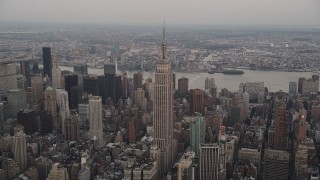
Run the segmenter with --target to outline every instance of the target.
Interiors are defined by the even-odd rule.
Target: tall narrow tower
[[[27,160],[26,143],[26,136],[23,132],[19,131],[13,136],[13,147],[14,161],[17,162],[22,172],[27,169]]]
[[[43,59],[43,76],[47,76],[51,78],[52,63],[51,60],[52,62],[51,55],[51,48],[49,47],[42,47]]]
[[[90,131],[90,136],[95,137],[97,140],[97,145],[100,146],[104,145],[105,143],[103,139],[103,133],[102,114],[102,101],[100,96],[91,96],[89,99],[89,119],[90,125],[89,123]]]
[[[166,174],[172,163],[174,158],[175,152],[175,142],[173,138],[173,87],[171,66],[171,62],[167,59],[166,54],[165,29],[164,27],[163,32],[163,41],[161,47],[162,53],[162,57],[157,63],[155,69],[154,99],[153,104],[153,122],[154,136],[155,140],[154,142],[158,149],[158,153],[159,155],[157,160],[159,176],[161,178]]]

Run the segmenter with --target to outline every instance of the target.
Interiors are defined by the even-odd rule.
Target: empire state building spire
[[[159,178],[157,179],[162,179],[163,175],[169,171],[172,164],[175,158],[175,152],[176,142],[173,136],[173,87],[171,66],[171,62],[167,59],[166,54],[165,29],[164,25],[163,32],[163,41],[161,47],[162,53],[162,57],[157,63],[155,67],[155,81],[154,86],[153,115],[153,127],[154,145],[158,152],[156,154],[160,155],[157,159]]]
[[[162,60],[166,60],[167,59],[166,54],[166,44],[165,37],[166,39],[165,34],[165,21],[163,24],[163,38],[161,48],[162,56]]]

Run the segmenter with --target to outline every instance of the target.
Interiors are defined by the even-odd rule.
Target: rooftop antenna
[[[165,22],[164,20],[163,27],[163,41],[161,46],[162,54],[162,60],[165,60],[166,58],[166,49],[165,34]]]

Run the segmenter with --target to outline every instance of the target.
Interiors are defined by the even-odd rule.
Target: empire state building
[[[154,140],[154,144],[157,149],[157,160],[159,177],[161,178],[167,173],[171,166],[173,162],[175,154],[175,148],[176,144],[173,138],[173,86],[172,77],[171,62],[167,59],[166,52],[165,31],[165,27],[163,30],[163,39],[161,47],[161,59],[157,63],[155,67],[155,79],[154,90],[153,113],[153,122]]]

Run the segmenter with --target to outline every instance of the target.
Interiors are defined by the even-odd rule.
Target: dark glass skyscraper
[[[68,93],[69,97],[68,95],[69,107],[72,109],[77,109],[77,107],[76,103],[80,102],[73,102],[78,100],[79,92],[77,92],[77,88],[73,88],[76,87],[78,87],[78,75],[74,74],[70,74],[65,76],[65,89]]]
[[[44,47],[42,48],[43,58],[43,76],[47,76],[51,78],[52,63],[51,54],[51,48],[49,47]]]
[[[38,131],[38,125],[37,123],[35,111],[30,109],[21,109],[17,114],[17,119],[18,123],[24,126],[25,133],[29,135],[34,133]]]

